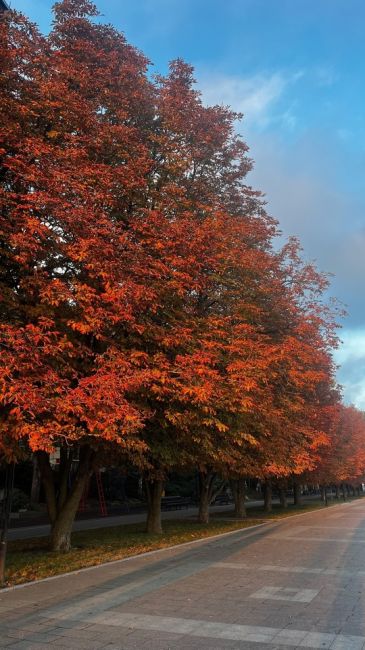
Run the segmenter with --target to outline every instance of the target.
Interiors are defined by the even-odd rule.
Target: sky
[[[247,180],[266,194],[268,212],[278,219],[284,235],[295,235],[300,238],[307,259],[315,260],[320,269],[333,274],[331,292],[346,305],[348,314],[340,333],[342,343],[335,357],[339,365],[338,378],[343,387],[345,401],[365,410],[365,314],[363,288],[365,275],[365,89],[364,79],[365,41],[363,34],[365,3],[360,0],[95,0],[105,20],[124,32],[128,41],[144,52],[153,64],[153,72],[165,73],[170,60],[180,57],[194,65],[197,82],[206,103],[223,103],[244,114],[244,119],[237,127],[248,145],[255,165]],[[50,26],[52,0],[10,0],[11,7],[24,12],[46,32]]]

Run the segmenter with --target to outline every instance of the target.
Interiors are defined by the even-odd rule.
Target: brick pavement
[[[0,598],[0,648],[39,650],[46,648],[129,650],[281,650],[285,648],[306,648],[340,650],[365,650],[365,499],[329,509],[196,543],[102,566],[1,593]]]

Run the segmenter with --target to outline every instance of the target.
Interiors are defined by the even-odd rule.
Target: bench
[[[191,500],[190,497],[172,496],[168,496],[166,497],[162,497],[161,502],[161,510],[176,510],[184,508],[188,508],[191,504]]]

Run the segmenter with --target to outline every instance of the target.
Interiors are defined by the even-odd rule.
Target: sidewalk
[[[362,499],[334,507],[240,531],[100,566],[14,589],[0,594],[0,647],[9,647],[13,650],[103,650],[279,650],[310,648],[317,650],[365,650],[365,593],[363,587],[365,572],[365,504]]]

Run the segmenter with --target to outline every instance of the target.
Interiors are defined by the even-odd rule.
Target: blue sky
[[[266,193],[269,212],[279,219],[284,233],[299,235],[308,259],[315,259],[321,269],[334,273],[331,292],[347,305],[349,315],[343,325],[343,344],[336,355],[340,364],[339,379],[344,387],[345,398],[365,410],[365,319],[364,296],[365,261],[365,87],[364,80],[365,40],[363,34],[365,7],[363,0],[180,0],[98,0],[97,4],[105,19],[123,31],[128,39],[148,56],[157,72],[165,73],[169,60],[180,56],[194,65],[199,86],[207,103],[226,103],[245,114],[245,119],[238,127],[250,147],[255,166],[249,181]],[[24,12],[45,31],[49,29],[52,2],[48,0],[11,0],[11,6]]]

